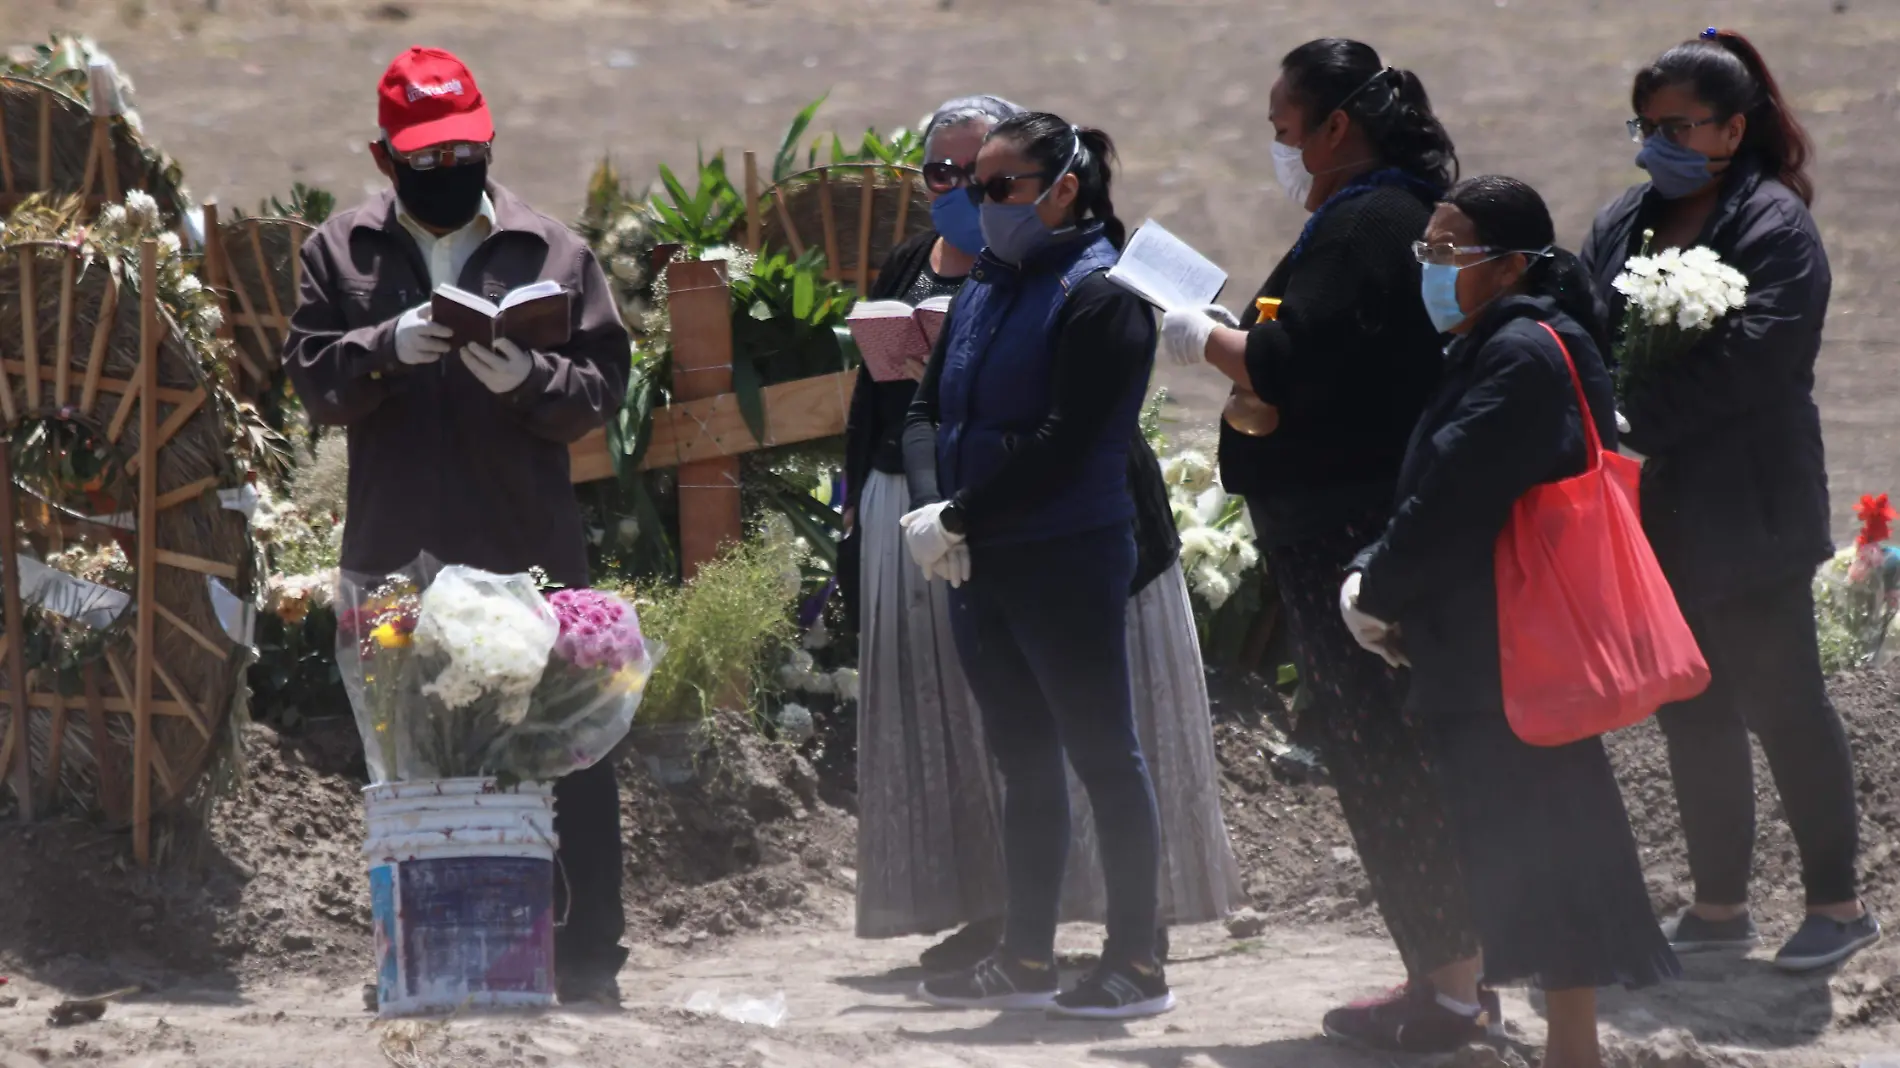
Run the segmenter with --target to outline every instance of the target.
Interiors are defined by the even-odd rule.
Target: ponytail
[[[1442,189],[1456,181],[1460,170],[1455,147],[1446,129],[1435,114],[1422,81],[1414,72],[1385,66],[1375,50],[1361,42],[1340,38],[1324,38],[1298,46],[1282,60],[1282,69],[1292,93],[1301,104],[1310,127],[1318,124],[1335,111],[1342,111],[1363,130],[1384,165],[1399,168]]]
[[[1118,158],[1112,139],[1101,129],[1076,126],[1050,113],[1031,113],[1007,119],[990,130],[989,138],[1005,138],[1016,144],[1025,156],[1052,174],[1074,158],[1069,170],[1078,180],[1075,221],[1095,220],[1102,223],[1106,239],[1119,251],[1125,244],[1128,229],[1116,215],[1111,198],[1113,162]]]
[[[1688,85],[1696,97],[1724,118],[1741,113],[1748,120],[1740,150],[1756,157],[1766,171],[1811,206],[1816,191],[1806,169],[1814,151],[1812,141],[1793,113],[1759,51],[1746,37],[1735,31],[1710,28],[1699,37],[1672,48],[1635,76],[1632,92],[1632,106],[1640,113],[1654,92],[1667,85]]]

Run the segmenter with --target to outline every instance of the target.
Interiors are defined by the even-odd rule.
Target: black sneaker
[[[1379,1051],[1429,1054],[1449,1053],[1489,1037],[1492,1025],[1502,1026],[1495,1008],[1499,1003],[1496,991],[1480,990],[1480,1011],[1470,1017],[1442,1005],[1430,985],[1406,985],[1396,988],[1383,996],[1354,1003],[1327,1013],[1323,1019],[1323,1030],[1328,1038]]]
[[[1165,926],[1157,929],[1154,946],[1154,956],[1156,961],[1165,967],[1169,960],[1171,947],[1170,942],[1169,929]]]
[[[1059,976],[1053,961],[1039,969],[997,954],[958,974],[926,980],[919,988],[919,998],[930,1004],[944,1008],[1002,1011],[1032,1011],[1046,1009],[1055,1002]]]
[[[1795,934],[1780,950],[1775,959],[1776,967],[1789,972],[1804,972],[1816,970],[1836,964],[1880,940],[1882,934],[1880,924],[1870,909],[1863,909],[1862,917],[1844,923],[1821,915],[1809,915]]]
[[[1123,1020],[1150,1017],[1171,1011],[1176,1004],[1162,969],[1158,967],[1150,974],[1131,966],[1101,967],[1097,968],[1073,989],[1055,998],[1048,1014],[1059,1018],[1102,1020]]]
[[[995,952],[1001,941],[1005,921],[999,918],[972,922],[942,941],[923,952],[919,961],[925,971],[933,975],[948,975],[972,969]]]
[[[1732,951],[1746,952],[1758,945],[1759,937],[1751,916],[1745,913],[1731,919],[1717,921],[1703,918],[1686,909],[1675,917],[1662,923],[1662,932],[1676,953]]]

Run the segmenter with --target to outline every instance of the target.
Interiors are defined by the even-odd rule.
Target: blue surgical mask
[[[931,204],[931,220],[936,233],[957,249],[974,256],[982,250],[986,242],[977,205],[959,188],[938,197]]]
[[[1457,281],[1461,267],[1445,264],[1422,264],[1421,269],[1421,295],[1429,316],[1435,329],[1442,334],[1450,332],[1466,320],[1467,315],[1461,308],[1457,294]]]
[[[1679,199],[1693,194],[1707,186],[1713,177],[1709,165],[1716,161],[1695,149],[1680,145],[1659,133],[1646,139],[1635,160],[1637,166],[1649,172],[1654,187],[1665,199]]]

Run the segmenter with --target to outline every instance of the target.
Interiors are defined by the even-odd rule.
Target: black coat
[[[1395,513],[1381,539],[1361,553],[1354,566],[1363,572],[1359,606],[1366,614],[1400,625],[1403,645],[1414,667],[1406,707],[1421,716],[1463,715],[1502,709],[1494,555],[1496,543],[1516,502],[1533,486],[1579,474],[1587,465],[1586,439],[1573,384],[1562,351],[1539,322],[1548,321],[1568,346],[1605,448],[1617,445],[1613,386],[1596,345],[1582,328],[1545,298],[1511,297],[1490,308],[1473,331],[1452,345],[1439,383],[1410,439],[1398,480]]]
[[[1700,607],[1807,574],[1832,554],[1826,469],[1819,413],[1813,397],[1814,375],[1832,281],[1821,238],[1806,206],[1789,189],[1742,160],[1725,181],[1721,202],[1699,239],[1750,280],[1746,308],[1725,318],[1698,347],[1633,386],[1622,407],[1631,427],[1626,443],[1648,458],[1642,476],[1642,508],[1645,530],[1680,602]],[[1625,304],[1611,284],[1659,216],[1664,202],[1647,184],[1633,188],[1600,213],[1580,254],[1617,325]]]

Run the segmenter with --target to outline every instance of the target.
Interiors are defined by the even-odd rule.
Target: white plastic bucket
[[[491,779],[460,779],[435,782],[398,782],[365,789],[368,830],[365,849],[370,875],[380,1016],[385,1018],[447,1012],[467,1007],[534,1007],[551,1005],[554,997],[553,898],[555,839],[551,785],[522,784],[502,789]]]

